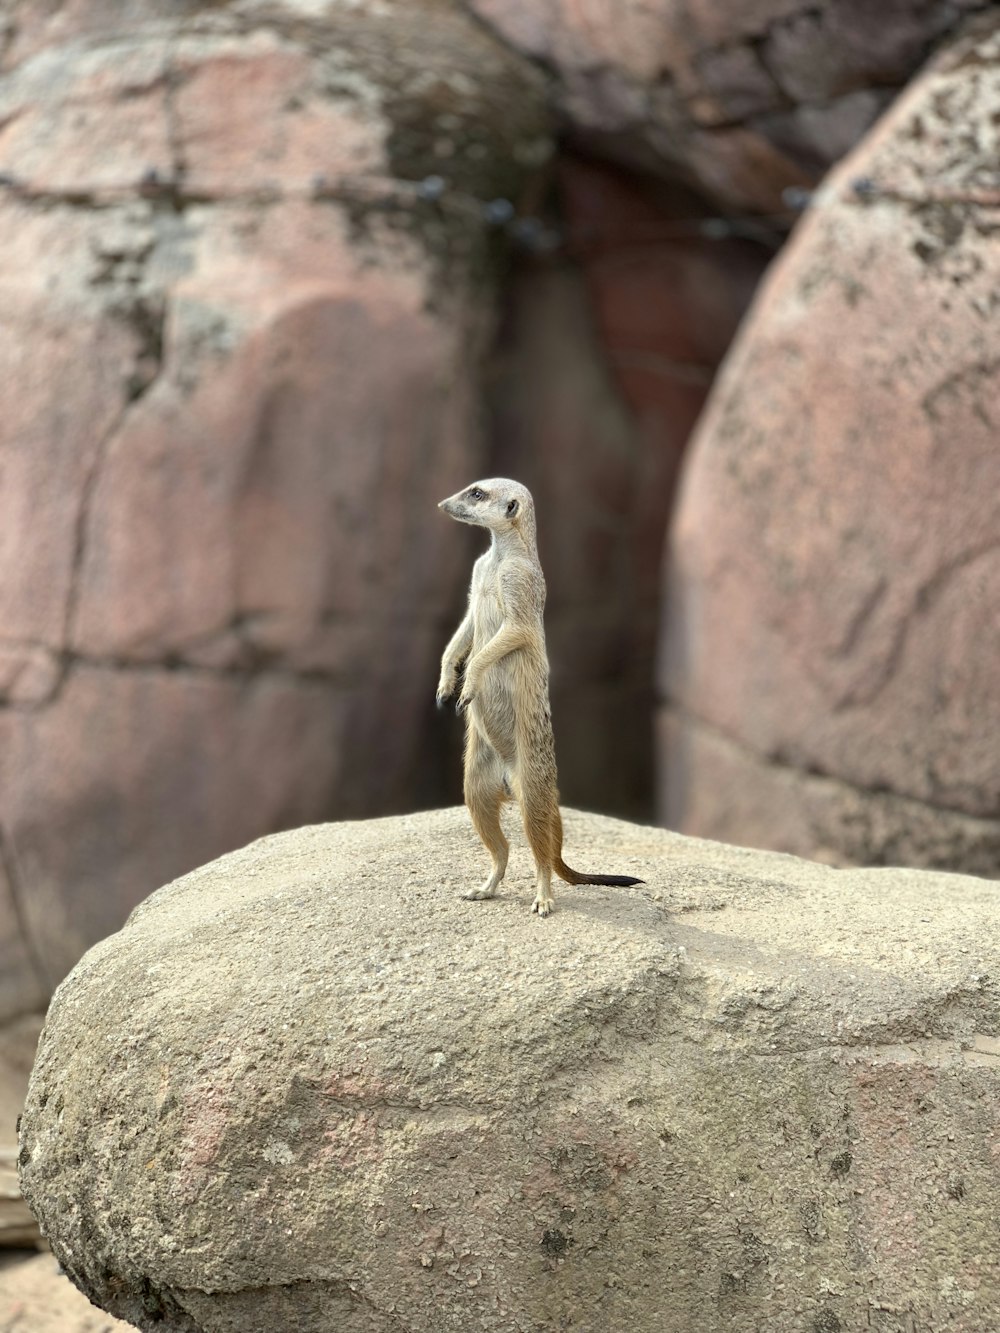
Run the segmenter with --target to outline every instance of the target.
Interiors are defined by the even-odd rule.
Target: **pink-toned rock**
[[[382,126],[375,106],[333,86],[329,70],[307,49],[261,31],[249,42],[239,36],[217,44],[206,58],[197,43],[175,49],[173,110],[183,131],[184,188],[194,194],[243,194],[255,190],[308,190],[318,173],[333,179],[383,170]]]
[[[538,516],[540,552],[547,583],[546,637],[551,669],[551,695],[562,796],[568,802],[648,815],[653,772],[649,729],[651,661],[634,652],[646,629],[637,622],[638,580],[634,525],[639,499],[634,482],[642,463],[637,432],[608,368],[581,272],[575,265],[561,258],[529,262],[518,271],[508,290],[505,328],[490,379],[488,396],[498,470],[523,479],[533,490]]]
[[[19,896],[19,880],[12,864],[12,852],[0,827],[0,1014],[19,1014],[44,1005],[52,988],[32,950],[31,940],[27,937],[22,900]]]
[[[370,669],[398,594],[396,579],[405,562],[407,530],[399,525],[398,510],[434,504],[441,481],[461,470],[470,398],[467,388],[444,397],[437,382],[440,365],[462,360],[462,323],[450,329],[425,309],[427,275],[404,246],[394,269],[360,265],[339,211],[292,199],[276,211],[194,212],[198,228],[186,256],[191,272],[172,286],[163,330],[164,360],[159,379],[125,415],[106,449],[92,492],[84,554],[71,642],[81,656],[146,660],[171,656],[201,665],[238,668],[257,654],[295,668],[357,679]],[[446,605],[450,581],[430,558],[411,566],[406,604],[415,596],[434,613]],[[413,421],[434,423],[438,472],[430,478],[412,444]],[[253,249],[242,253],[239,222],[253,229]],[[384,392],[385,367],[392,367],[394,393]]]
[[[662,540],[676,474],[688,433],[769,251],[729,238],[714,242],[702,236],[703,206],[696,198],[629,181],[621,171],[566,154],[557,169],[565,247],[557,257],[527,259],[518,267],[508,292],[503,336],[489,382],[497,471],[525,479],[536,495],[541,553],[548,587],[547,631],[561,788],[566,802],[648,818],[651,813],[653,670]]]
[[[97,0],[52,9],[15,5],[0,42],[0,381],[11,386],[0,428],[0,1013],[35,1004],[89,943],[116,928],[147,887],[276,827],[433,801],[435,760],[427,745],[436,663],[465,573],[462,552],[435,505],[483,465],[475,402],[479,360],[494,318],[492,237],[476,200],[516,197],[549,149],[541,77],[465,14],[434,1],[344,9],[292,0],[213,7],[134,2],[115,15]],[[443,179],[432,199],[420,198],[419,181],[434,173]]]
[[[1000,266],[995,237],[1000,211],[994,128],[1000,109],[1000,33],[994,23],[956,42],[918,80],[830,182],[771,276],[726,366],[698,434],[672,543],[662,686],[670,699],[663,815],[688,831],[869,861],[894,859],[1000,871],[1000,672],[1000,459],[996,448],[1000,375],[996,329]],[[786,772],[813,775],[808,783],[787,784]]]
[[[0,642],[0,703],[38,704],[47,701],[56,692],[61,674],[59,658],[49,649],[35,646]]]
[[[675,484],[688,437],[702,409],[717,368],[745,310],[772,250],[726,234],[710,240],[702,202],[688,190],[639,183],[596,163],[566,157],[561,166],[560,178],[570,251],[581,265],[605,356],[634,423],[638,443],[626,481],[623,540],[629,561],[628,588],[614,594],[619,605],[629,605],[631,618],[618,646],[637,671],[651,666],[658,609],[662,540],[671,510]]]
[[[872,7],[847,0],[808,4],[798,0],[645,0],[593,0],[470,0],[471,7],[517,47],[544,61],[556,72],[557,96],[578,140],[621,162],[674,179],[679,169],[718,204],[770,212],[782,208],[782,190],[815,181],[870,127],[887,100],[919,66],[925,55],[970,9],[986,8],[985,0],[932,6],[921,0],[896,0]]]
[[[712,381],[772,252],[769,247],[734,237],[725,230],[714,239],[708,234],[719,219],[706,219],[704,203],[689,191],[635,180],[598,163],[566,155],[560,163],[560,186],[570,252],[582,267],[604,350],[615,378],[635,418],[641,443],[639,494],[653,504],[644,519],[642,541],[650,558],[641,560],[641,575],[650,590],[658,588],[658,556],[679,460]]]
[[[4,642],[24,654],[33,647],[63,648],[77,548],[81,511],[100,447],[120,411],[124,382],[139,348],[135,332],[117,310],[100,300],[92,282],[92,250],[103,222],[97,214],[36,212],[18,200],[5,199],[0,187],[0,283],[4,317],[0,332],[0,383],[18,388],[5,396],[0,431],[2,442],[0,489],[0,625]]]
[[[75,45],[44,49],[5,75],[0,105],[4,122],[0,135],[0,156],[4,175],[31,192],[82,197],[99,191],[122,192],[137,184],[148,171],[167,179],[173,168],[169,109],[166,94],[170,64],[168,32],[144,39],[140,36],[113,49],[86,49]]]
[[[199,0],[125,0],[111,7],[102,0],[63,0],[57,4],[40,4],[33,0],[5,0],[0,26],[0,71],[8,71],[43,51],[83,41],[92,42],[118,38],[153,19],[168,20],[174,24],[180,19],[189,18],[198,7]]]

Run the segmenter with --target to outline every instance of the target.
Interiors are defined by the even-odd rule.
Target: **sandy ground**
[[[17,1138],[16,1123],[27,1091],[29,1074],[43,1020],[43,1014],[27,1014],[12,1020],[0,1027],[0,1255],[7,1248],[34,1249],[39,1238],[37,1225],[27,1206],[20,1197],[17,1176]]]
[[[54,1257],[49,1253],[10,1251],[0,1254],[0,1333],[126,1333],[134,1326],[115,1319],[93,1306],[60,1271]]]

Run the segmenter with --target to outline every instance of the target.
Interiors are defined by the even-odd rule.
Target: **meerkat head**
[[[533,513],[533,499],[526,487],[511,479],[498,478],[476,482],[439,503],[439,508],[457,520],[499,532],[512,527],[520,527]]]

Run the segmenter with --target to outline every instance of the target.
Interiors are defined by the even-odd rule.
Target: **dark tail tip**
[[[583,876],[579,882],[594,885],[617,887],[626,887],[644,884],[643,880],[634,877],[622,875],[595,875]]]

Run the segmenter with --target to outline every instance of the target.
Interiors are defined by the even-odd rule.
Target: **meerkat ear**
[[[506,511],[507,516],[512,518],[517,514],[519,507],[519,503],[517,499],[513,499],[508,503]]]

